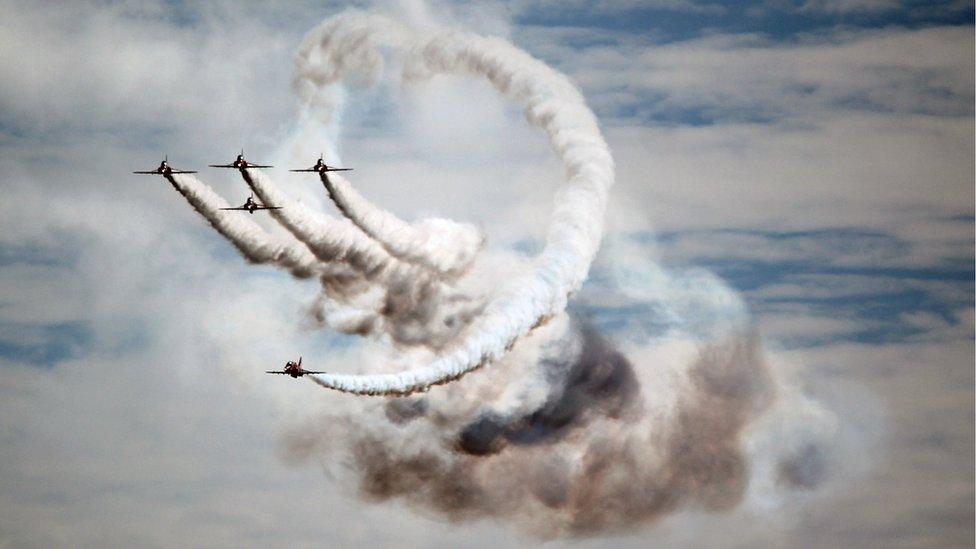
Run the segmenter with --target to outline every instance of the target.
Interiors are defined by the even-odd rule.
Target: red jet
[[[192,174],[197,173],[196,171],[182,170],[176,170],[168,165],[168,154],[154,171],[135,171],[134,174],[157,175],[184,174]]]
[[[328,372],[320,371],[310,371],[302,369],[302,358],[301,356],[298,362],[290,361],[287,362],[283,370],[277,371],[265,371],[269,374],[278,374],[289,375],[294,378],[297,378],[309,374],[323,374]]]
[[[234,207],[228,207],[220,208],[220,210],[224,210],[231,211],[235,210],[240,211],[246,211],[252,214],[256,211],[261,210],[277,210],[283,208],[279,206],[269,206],[259,203],[254,200],[253,195],[250,195],[242,206]]]
[[[210,165],[210,167],[225,168],[230,168],[244,170],[250,168],[271,168],[274,166],[253,164],[247,161],[244,157],[243,148],[241,152],[236,158],[234,162],[226,165]]]
[[[314,165],[310,168],[304,169],[292,169],[291,172],[316,172],[318,173],[340,171],[352,171],[352,168],[340,168],[329,166],[324,163],[323,155],[320,155],[320,157]]]

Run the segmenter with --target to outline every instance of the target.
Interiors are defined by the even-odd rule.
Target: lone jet
[[[303,169],[292,169],[291,172],[316,172],[318,173],[340,171],[352,171],[352,168],[340,168],[329,166],[324,162],[323,155],[319,155],[321,156],[311,168]]]
[[[269,374],[278,374],[289,375],[294,378],[297,378],[309,374],[324,374],[324,371],[310,371],[302,369],[302,358],[301,356],[298,362],[290,361],[287,362],[283,370],[277,371],[265,371]]]
[[[173,169],[168,163],[168,154],[164,158],[164,159],[156,169],[152,171],[135,171],[134,174],[157,175],[182,174],[191,174],[198,173],[195,171]]]
[[[239,153],[234,162],[226,165],[210,165],[210,167],[239,169],[242,170],[250,168],[271,168],[274,166],[266,165],[261,165],[249,163],[244,157],[244,152],[242,148],[240,155]]]
[[[273,210],[282,209],[282,207],[265,205],[255,202],[252,194],[247,199],[243,205],[238,207],[233,207],[219,208],[222,210],[232,210],[247,211],[251,214],[258,210]]]

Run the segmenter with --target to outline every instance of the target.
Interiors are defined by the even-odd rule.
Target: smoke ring
[[[325,90],[345,77],[358,77],[366,83],[377,81],[384,68],[382,48],[405,54],[403,78],[407,81],[424,79],[436,74],[470,74],[484,77],[501,93],[521,103],[528,122],[542,129],[566,168],[566,186],[557,196],[545,246],[529,272],[514,278],[500,290],[468,328],[460,342],[428,364],[395,374],[365,375],[321,374],[313,380],[325,388],[362,395],[405,395],[449,382],[501,357],[519,339],[546,318],[565,309],[569,296],[582,284],[601,239],[607,195],[615,179],[612,155],[584,98],[567,77],[504,40],[460,31],[442,31],[426,36],[386,17],[354,11],[328,19],[307,34],[297,55],[294,87],[303,101],[310,105],[329,105]]]

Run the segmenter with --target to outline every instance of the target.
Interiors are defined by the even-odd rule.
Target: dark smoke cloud
[[[475,420],[463,428],[458,438],[458,448],[465,453],[483,455],[500,451],[507,443],[524,444],[541,444],[555,441],[572,429],[582,426],[593,413],[612,418],[620,418],[633,403],[640,387],[630,362],[595,331],[585,328],[581,332],[582,350],[577,360],[570,364],[553,361],[544,362],[547,376],[554,385],[544,405],[528,414],[517,417],[504,417],[490,410],[484,412]]]
[[[539,538],[586,537],[631,530],[689,506],[715,512],[729,510],[742,500],[750,483],[750,464],[741,440],[743,431],[773,400],[775,391],[756,335],[744,335],[706,347],[688,369],[671,414],[650,413],[649,391],[642,391],[633,364],[598,333],[586,328],[571,331],[579,350],[568,360],[542,359],[539,366],[548,393],[533,410],[505,414],[503,402],[467,410],[458,418],[450,406],[439,407],[433,395],[392,400],[356,416],[324,418],[283,435],[286,457],[294,463],[339,454],[344,456],[340,470],[352,473],[361,496],[372,503],[400,498],[416,509],[455,521],[490,517],[511,520]],[[450,386],[455,391],[465,391],[465,381]]]
[[[392,423],[397,425],[401,425],[423,416],[428,411],[428,404],[426,399],[420,398],[406,399],[408,398],[398,398],[388,401],[384,409],[386,418]]]
[[[779,463],[777,470],[777,479],[778,483],[787,487],[797,489],[811,490],[817,488],[828,478],[828,459],[823,448],[813,444],[807,444],[794,454],[788,456]]]

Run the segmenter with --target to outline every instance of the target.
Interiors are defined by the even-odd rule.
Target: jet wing
[[[193,174],[198,173],[197,171],[183,170],[172,170],[168,173],[173,174]]]
[[[325,374],[329,372],[321,371],[311,371],[303,370],[302,374]]]
[[[238,167],[233,165],[233,164],[228,164],[224,165],[209,165],[209,167],[224,168],[234,168]]]
[[[315,172],[319,171],[313,168],[309,168],[307,169],[292,169],[288,171],[295,172]]]
[[[346,171],[353,171],[353,169],[349,168],[327,168],[323,171],[329,172]]]
[[[264,373],[271,374],[281,374],[288,375],[289,373],[290,372],[280,371],[267,371]]]
[[[230,207],[220,208],[220,210],[235,210],[246,211],[250,210],[246,207],[244,206],[240,206],[238,207]]]
[[[156,171],[135,171],[134,174],[156,175],[164,175],[160,172]]]
[[[262,205],[256,207],[256,210],[276,210],[281,209],[284,207],[270,206],[266,206]]]
[[[269,165],[268,165],[249,164],[245,167],[247,168],[273,168],[273,166]]]

